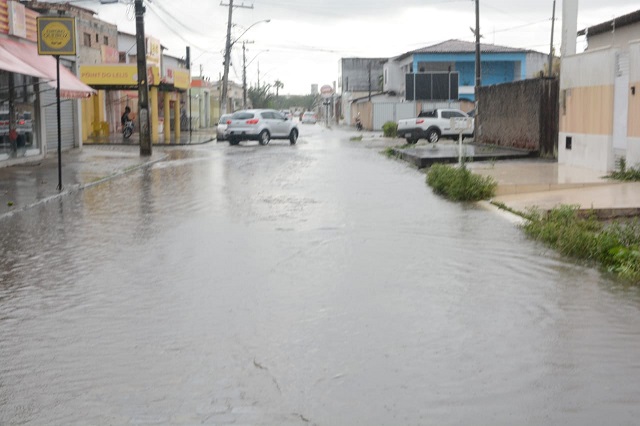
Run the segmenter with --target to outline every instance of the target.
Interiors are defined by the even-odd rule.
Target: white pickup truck
[[[430,143],[436,143],[441,137],[456,139],[459,135],[459,131],[451,128],[451,118],[470,118],[467,114],[460,110],[456,109],[436,109],[431,111],[424,111],[419,114],[417,118],[398,120],[398,126],[397,133],[399,137],[404,137],[409,144],[414,144],[420,139],[426,139]],[[473,135],[473,122],[471,128],[463,133],[463,137],[469,137]]]

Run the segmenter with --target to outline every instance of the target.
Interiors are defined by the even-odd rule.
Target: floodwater
[[[250,142],[234,148],[222,143],[171,151],[173,159],[0,221],[0,424],[67,425],[171,424],[314,425],[633,425],[640,419],[640,292],[592,268],[572,263],[524,237],[523,232],[495,213],[470,205],[453,204],[432,194],[420,172],[378,153],[382,148],[348,140],[349,132],[304,125],[298,146],[275,140],[266,148]]]

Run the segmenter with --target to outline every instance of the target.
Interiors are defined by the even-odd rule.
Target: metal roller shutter
[[[52,87],[50,91],[48,84],[40,86],[45,90],[41,97],[45,112],[46,139],[48,152],[53,152],[57,151],[58,142],[57,123],[56,92]],[[72,100],[61,99],[61,136],[62,134],[61,145],[63,150],[67,150],[79,145],[75,139],[75,126],[77,125],[76,102]],[[61,59],[60,65],[69,67],[67,62]]]

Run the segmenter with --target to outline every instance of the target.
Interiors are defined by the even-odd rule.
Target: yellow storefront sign
[[[173,70],[174,87],[180,89],[188,89],[190,86],[190,72],[185,70]]]
[[[124,64],[116,65],[84,65],[80,66],[80,78],[82,82],[90,86],[137,86],[138,82],[138,74],[136,65]],[[148,67],[148,85],[159,84],[159,69],[156,67]]]
[[[80,68],[80,78],[82,82],[88,85],[93,85],[102,86],[111,85],[118,86],[137,85],[137,65],[128,65],[82,65]]]

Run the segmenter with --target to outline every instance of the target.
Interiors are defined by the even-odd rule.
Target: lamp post
[[[228,79],[230,60],[230,55],[231,49],[236,42],[247,32],[256,25],[260,23],[269,23],[270,19],[255,22],[251,25],[238,37],[232,41],[231,38],[231,8],[230,6],[229,21],[227,32],[227,36],[225,53],[224,66],[224,70],[222,86],[221,103],[221,115],[227,113],[227,105],[228,83]]]

